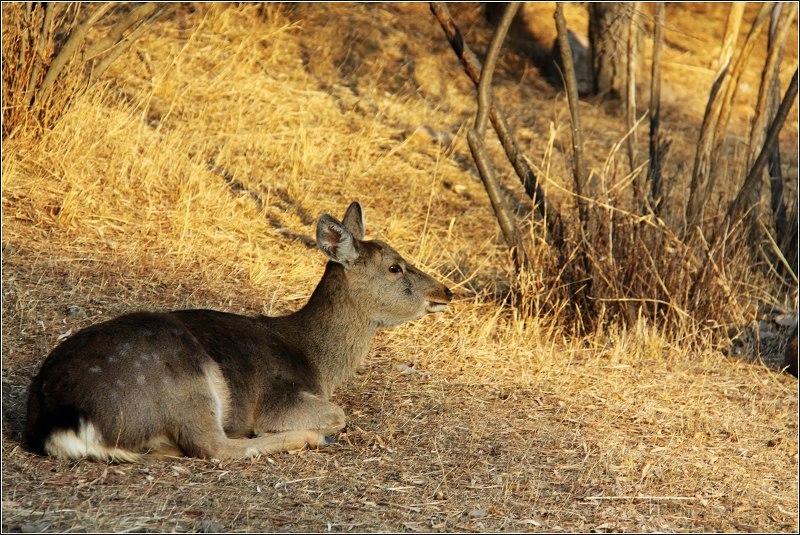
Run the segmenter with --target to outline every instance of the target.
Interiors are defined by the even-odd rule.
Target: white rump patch
[[[51,456],[64,459],[73,459],[90,458],[101,461],[132,462],[137,462],[141,460],[141,455],[125,449],[106,446],[101,435],[91,422],[87,423],[81,418],[77,432],[73,430],[59,430],[52,433],[45,442],[45,451]]]

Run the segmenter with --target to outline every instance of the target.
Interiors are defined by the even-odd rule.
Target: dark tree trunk
[[[594,73],[595,93],[599,95],[617,99],[624,99],[626,90],[626,69],[628,36],[630,29],[630,19],[634,8],[633,4],[621,2],[614,2],[606,3],[589,3],[589,35],[592,51],[592,61]],[[637,64],[636,69],[639,72],[641,65]],[[640,56],[638,63],[642,62]]]

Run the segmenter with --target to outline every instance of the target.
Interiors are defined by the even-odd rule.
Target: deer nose
[[[449,301],[451,300],[454,294],[453,295],[452,291],[445,287],[444,292],[447,299]]]

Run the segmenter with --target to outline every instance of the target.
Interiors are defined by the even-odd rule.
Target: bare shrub
[[[144,33],[152,22],[172,8],[169,4],[146,3],[133,7],[128,4],[38,3],[27,2],[4,4],[2,50],[3,72],[3,120],[2,135],[4,139],[22,125],[48,128],[54,124],[76,96],[95,84],[115,60],[137,39]]]
[[[651,151],[652,162],[637,162],[637,129],[646,116],[636,116],[633,98],[636,51],[635,38],[628,39],[629,93],[626,132],[609,151],[602,169],[586,170],[576,84],[561,3],[557,4],[555,20],[561,44],[563,73],[571,124],[573,186],[560,188],[568,203],[578,208],[575,217],[563,219],[563,240],[557,242],[547,237],[533,213],[527,221],[517,218],[516,225],[527,225],[532,229],[521,246],[538,276],[517,273],[511,287],[514,302],[527,314],[552,314],[568,330],[578,335],[599,330],[610,321],[631,327],[643,318],[670,332],[687,335],[700,344],[713,340],[723,341],[728,326],[741,324],[758,304],[785,299],[776,276],[780,270],[753,246],[753,238],[742,218],[757,211],[746,199],[721,198],[712,204],[711,189],[718,174],[722,184],[748,184],[748,155],[740,151],[731,158],[721,150],[734,96],[759,30],[765,26],[771,7],[761,9],[738,55],[735,46],[742,10],[730,15],[719,70],[712,85],[694,158],[695,162],[686,203],[668,202],[676,176],[661,176],[670,138],[658,139],[658,79],[655,87],[650,142],[662,145]],[[782,124],[776,121],[769,141],[756,144],[769,153]],[[663,41],[663,11],[654,21],[655,41]],[[636,33],[635,8],[625,23],[631,34]],[[789,90],[782,106],[787,110],[795,98]],[[781,43],[794,12],[783,21]],[[659,73],[660,54],[656,54],[652,72]],[[646,174],[653,190],[645,197]],[[772,74],[775,64],[773,60],[764,71]],[[567,207],[559,206],[560,213],[570,213]],[[628,162],[622,162],[621,153],[626,152]]]

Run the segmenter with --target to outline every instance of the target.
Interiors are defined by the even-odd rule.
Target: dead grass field
[[[761,364],[726,358],[718,344],[684,333],[669,333],[643,320],[628,330],[611,323],[581,340],[569,339],[553,317],[522,317],[496,297],[510,264],[464,138],[475,111],[474,92],[426,4],[307,5],[294,8],[196,5],[162,21],[108,71],[105,82],[77,100],[56,127],[36,140],[22,129],[5,140],[2,149],[2,402],[2,531],[678,531],[798,532],[798,382]],[[335,395],[348,414],[348,427],[330,448],[233,463],[182,459],[131,465],[57,461],[28,454],[20,445],[27,386],[41,361],[63,335],[104,319],[137,309],[210,308],[240,313],[278,314],[299,308],[323,272],[323,256],[294,238],[311,235],[316,216],[327,211],[339,216],[353,198],[364,204],[368,237],[380,237],[459,293],[449,311],[378,335],[364,369]],[[726,19],[724,9],[711,3],[668,6],[663,126],[674,138],[667,169],[678,193],[687,177]],[[517,56],[505,54],[495,78],[496,92],[526,153],[545,178],[544,187],[565,213],[573,209],[557,185],[569,185],[569,121],[565,101]],[[589,166],[599,171],[624,133],[623,121],[595,102],[582,102]],[[481,55],[491,35],[476,5],[450,6],[472,47]],[[750,62],[732,133],[742,136],[752,112],[764,50]],[[797,105],[781,136],[787,180],[797,185]],[[797,22],[786,51],[784,88],[797,62]],[[211,161],[261,197],[262,209],[250,194],[233,191]],[[500,175],[510,188],[520,189],[506,165]],[[446,132],[452,143],[440,144],[427,131]],[[735,193],[723,183],[717,196],[727,200]],[[549,280],[532,283],[545,293]]]

